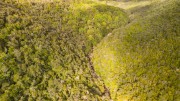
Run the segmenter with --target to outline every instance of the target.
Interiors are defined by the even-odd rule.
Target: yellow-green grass
[[[106,85],[110,88],[111,94],[113,99],[119,101],[168,101],[177,101],[180,99],[179,92],[179,85],[180,81],[178,77],[180,72],[179,70],[180,62],[179,56],[180,48],[180,22],[179,18],[180,16],[179,11],[179,6],[180,2],[177,0],[172,0],[162,3],[156,4],[149,9],[144,16],[122,28],[113,31],[113,33],[105,38],[103,41],[94,48],[93,61],[95,69],[104,80]]]
[[[105,1],[93,0],[91,1],[96,1],[96,2],[109,5],[121,8],[127,10],[137,7],[141,7],[149,5],[154,2],[161,1],[159,0],[151,0],[137,1],[115,1],[107,0],[107,2],[104,0]]]

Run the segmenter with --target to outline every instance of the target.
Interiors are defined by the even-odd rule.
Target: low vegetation
[[[178,20],[180,17],[179,11],[179,7],[180,1],[176,0],[167,1],[152,5],[144,14],[143,12],[143,17],[140,17],[127,25],[118,29],[113,31],[112,34],[103,39],[94,49],[93,57],[93,61],[95,68],[97,72],[103,79],[106,85],[110,88],[113,99],[120,101],[177,101],[180,99],[179,92],[179,75],[180,71],[179,70],[180,62],[179,58],[180,42],[179,40],[180,36],[180,20]]]

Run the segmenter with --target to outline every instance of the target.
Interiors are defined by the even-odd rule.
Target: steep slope
[[[179,77],[180,59],[179,61],[180,43],[180,13],[179,15],[180,9],[180,4],[179,0],[166,0],[166,1],[154,5],[147,10],[142,17],[134,21],[126,26],[119,29],[115,30],[94,48],[93,59],[95,70],[103,79],[106,85],[110,88],[112,97],[118,101],[130,100],[131,101],[178,101],[180,98],[179,89],[179,84],[180,82]]]
[[[105,35],[114,29],[119,27],[127,22],[127,17],[125,13],[118,8],[101,5],[91,2],[73,2],[70,0],[63,2],[60,0],[55,0],[56,2],[48,2],[53,0],[38,0],[38,3],[33,0],[1,0],[0,3],[0,101],[65,101],[71,101],[90,100],[94,101],[99,100],[108,100],[111,98],[107,93],[106,88],[102,80],[94,76],[92,72],[88,54],[90,53],[91,47],[101,40]]]

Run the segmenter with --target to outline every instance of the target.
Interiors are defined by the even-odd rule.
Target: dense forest
[[[180,98],[179,76],[180,62],[180,0],[0,0],[0,101],[178,101]]]

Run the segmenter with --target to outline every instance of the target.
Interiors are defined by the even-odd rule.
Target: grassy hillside
[[[90,100],[94,101],[99,100],[109,100],[110,96],[108,95],[102,80],[99,78],[95,77],[90,65],[90,61],[88,55],[93,45],[97,44],[103,37],[114,29],[123,25],[128,21],[127,16],[121,9],[104,5],[97,4],[92,2],[77,2],[79,3],[69,1],[63,2],[61,0],[56,2],[50,2],[47,0],[38,0],[38,2],[30,0],[26,1],[27,0],[1,0],[0,3],[0,101],[48,101],[66,100],[71,101]]]
[[[143,12],[143,17],[141,17],[126,26],[119,29],[115,30],[108,36],[101,41],[94,49],[93,57],[93,61],[95,68],[96,72],[102,77],[106,85],[110,88],[112,97],[118,101],[177,101],[180,99],[179,90],[179,84],[180,82],[179,77],[180,61],[179,57],[180,47],[180,13],[180,4],[179,0],[165,0],[167,1],[152,5],[144,14]]]

